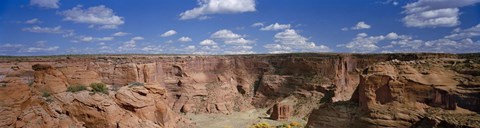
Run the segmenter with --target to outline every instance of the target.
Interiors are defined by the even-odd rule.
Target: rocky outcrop
[[[474,87],[480,87],[476,82],[480,80],[479,77],[455,71],[459,69],[478,67],[480,63],[471,62],[471,60],[457,59],[433,59],[429,60],[407,61],[394,60],[373,65],[363,70],[356,93],[352,96],[351,100],[344,103],[339,102],[330,104],[313,111],[309,118],[308,127],[336,127],[336,124],[345,124],[339,127],[350,127],[354,126],[371,127],[419,127],[423,126],[452,127],[480,127],[480,117],[478,109],[474,109],[473,105],[480,99],[471,97],[472,94],[479,94],[479,91]],[[469,89],[464,89],[465,83],[468,83]],[[464,64],[468,64],[467,68]],[[466,102],[471,104],[464,104]]]
[[[290,106],[287,104],[278,103],[273,106],[271,116],[270,114],[270,119],[277,120],[287,120],[289,119],[291,115],[291,111],[292,111]]]
[[[68,85],[68,79],[59,71],[49,65],[33,65],[35,72],[35,78],[30,85],[22,81],[21,77],[25,75],[9,76],[4,78],[2,81],[7,83],[0,90],[0,96],[1,100],[0,109],[2,116],[0,120],[0,127],[140,127],[171,127],[188,126],[189,122],[171,110],[166,102],[166,90],[158,84],[148,84],[144,86],[137,86],[133,87],[125,86],[118,89],[118,91],[110,91],[109,95],[100,93],[93,93],[87,90],[73,93],[64,91]]]
[[[384,61],[396,59],[407,61],[434,58],[459,58],[463,56],[448,54],[323,54],[306,53],[302,54],[253,55],[218,56],[194,56],[128,55],[38,57],[27,57],[5,58],[0,59],[0,84],[5,84],[6,88],[0,88],[5,93],[2,98],[8,99],[12,96],[20,95],[14,100],[1,100],[2,113],[10,113],[9,116],[2,117],[0,127],[7,126],[14,126],[17,121],[17,117],[24,117],[18,112],[27,111],[43,111],[34,116],[26,114],[25,119],[38,118],[44,122],[55,122],[45,126],[55,126],[61,124],[73,124],[77,126],[97,126],[101,127],[120,126],[147,126],[174,127],[173,122],[184,122],[179,113],[219,113],[228,114],[233,112],[244,111],[254,108],[270,108],[280,102],[287,101],[291,107],[291,116],[304,117],[320,105],[349,100],[363,77],[359,77],[362,69],[372,64]],[[458,100],[451,101],[451,96],[459,98],[448,90],[442,89],[448,93],[438,90],[437,102],[430,104],[450,108],[452,104],[471,110],[479,109],[474,107],[479,102],[462,102]],[[360,97],[363,106],[370,110],[369,101],[378,101],[382,104],[387,104],[396,100],[396,96],[389,93],[399,90],[389,87],[378,87],[380,91],[373,91],[367,95],[376,94],[379,98],[372,99]],[[65,92],[69,86],[83,85],[87,86],[91,83],[106,83],[110,90],[109,95],[99,94],[91,95],[86,91],[75,93]],[[459,84],[462,99],[470,101],[477,99],[477,93],[471,89],[476,83],[466,81]],[[127,86],[132,83],[146,83],[143,87]],[[475,74],[472,70],[459,71],[460,72]],[[31,92],[29,93],[13,94],[7,91],[19,92]],[[41,97],[44,93],[50,96]],[[20,104],[26,107],[16,107]],[[57,106],[47,106],[57,104]]]

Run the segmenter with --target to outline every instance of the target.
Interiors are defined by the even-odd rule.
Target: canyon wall
[[[382,62],[369,66],[361,72],[359,85],[351,100],[333,103],[324,105],[313,111],[310,115],[308,123],[308,127],[316,128],[321,127],[419,127],[480,127],[480,117],[479,113],[480,97],[480,60],[478,57],[467,59],[456,59],[448,58],[407,61],[391,60],[393,61]]]
[[[303,117],[307,115],[321,104],[348,102],[357,89],[357,85],[362,81],[360,75],[365,67],[380,62],[391,60],[400,60],[405,61],[438,58],[457,58],[468,57],[451,54],[323,54],[305,53],[301,54],[254,55],[208,56],[198,56],[180,55],[176,56],[146,55],[118,55],[84,56],[28,57],[5,57],[0,60],[0,93],[1,103],[0,114],[5,115],[0,118],[0,127],[11,126],[36,126],[43,127],[64,125],[68,124],[91,127],[111,127],[134,125],[141,126],[166,127],[172,127],[189,126],[189,121],[181,117],[179,113],[221,113],[228,114],[232,112],[248,110],[254,108],[271,108],[276,102],[287,101],[293,106],[294,116]],[[106,83],[109,89],[108,94],[92,94],[85,91],[73,93],[67,91],[68,87],[79,85],[87,86],[92,83]],[[127,86],[135,82],[144,83],[144,86]],[[439,91],[440,99],[444,99],[445,92]],[[391,100],[385,92],[387,99],[385,103]],[[362,104],[360,108],[369,107]]]

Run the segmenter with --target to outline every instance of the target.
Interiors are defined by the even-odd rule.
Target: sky
[[[15,56],[77,54],[254,54],[277,53],[310,52],[358,53],[395,53],[418,52],[461,53],[480,52],[480,0],[0,0],[0,55]]]

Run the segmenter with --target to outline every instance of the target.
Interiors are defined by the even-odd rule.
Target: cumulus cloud
[[[37,33],[50,33],[57,34],[64,33],[64,30],[61,29],[61,26],[52,27],[48,27],[32,26],[34,27],[27,28],[23,28],[22,31],[32,32]]]
[[[363,21],[361,21],[357,23],[356,26],[352,27],[351,29],[355,30],[364,29],[370,29],[371,27],[371,26],[367,24]]]
[[[471,5],[480,2],[480,0],[453,0],[455,1],[449,0],[419,0],[408,4],[403,7],[405,10],[402,12],[407,15],[403,19],[404,24],[408,27],[417,27],[421,28],[428,27],[449,27],[456,26],[460,24],[459,17],[460,13],[458,8],[461,7]]]
[[[256,42],[252,40],[248,40],[244,38],[246,36],[238,34],[237,34],[231,31],[232,30],[225,29],[221,29],[223,30],[219,30],[211,35],[211,38],[222,41],[226,44],[233,45],[244,45],[253,43]]]
[[[100,25],[100,26],[96,28],[102,29],[114,29],[118,28],[118,26],[123,24],[125,23],[124,18],[116,15],[115,14],[112,9],[109,8],[103,5],[91,7],[86,9],[83,9],[80,5],[73,8],[59,13],[59,14],[64,16],[63,20],[68,21],[72,21],[76,23],[81,23],[90,24],[91,27],[95,27],[96,25]]]
[[[137,36],[132,38],[128,41],[123,42],[121,46],[118,47],[118,51],[121,52],[127,52],[136,50],[137,45],[137,41],[142,40],[144,40],[144,38],[140,36]]]
[[[196,18],[203,19],[207,18],[206,15],[213,14],[230,14],[237,13],[252,12],[256,10],[255,7],[255,0],[199,0],[198,3],[199,7],[194,8],[190,10],[188,10],[180,14],[180,19],[183,20],[194,19]]]
[[[477,24],[477,25],[470,28],[464,29],[465,30],[458,29],[453,33],[450,35],[445,36],[445,38],[459,40],[457,39],[462,39],[476,37],[480,36],[480,24]]]
[[[271,53],[278,53],[297,52],[325,52],[330,51],[330,48],[326,46],[322,45],[317,45],[313,42],[299,34],[296,30],[292,29],[287,29],[283,31],[276,34],[275,33],[274,40],[275,44],[268,44],[264,45],[264,48],[269,49],[267,50]]]
[[[22,50],[19,52],[26,52],[30,53],[37,52],[48,52],[55,51],[60,48],[58,47],[60,46],[54,46],[50,47],[30,47]]]
[[[292,26],[289,24],[284,24],[274,23],[276,24],[272,24],[268,26],[262,28],[259,30],[266,31],[272,31],[281,30],[288,29]]]
[[[471,38],[472,37],[480,36],[475,34],[469,34],[476,31],[478,31],[478,25],[463,30],[459,29],[455,30],[452,34],[438,39],[426,40],[416,39],[410,36],[398,34],[394,32],[389,33],[385,35],[371,36],[365,33],[360,33],[353,39],[349,43],[337,45],[339,47],[343,47],[348,49],[352,52],[384,52],[388,53],[399,52],[442,52],[457,53],[476,52],[480,52],[480,41],[476,41]]]
[[[230,30],[226,29],[221,29],[223,30],[219,30],[212,34],[211,37],[211,38],[218,39],[226,40],[233,39],[237,39],[245,36],[234,33]]]
[[[353,30],[368,29],[372,28],[371,27],[371,26],[367,24],[363,21],[358,22],[355,26],[348,28],[346,27],[341,29],[342,31],[346,31],[350,29]]]
[[[170,30],[166,32],[161,35],[161,37],[167,37],[172,36],[178,33],[174,30]]]
[[[42,23],[38,18],[34,18],[29,20],[28,20],[23,23],[27,24],[37,24]]]
[[[112,35],[113,36],[124,36],[129,34],[130,33],[122,32],[117,32]]]
[[[217,43],[215,41],[208,39],[201,41],[199,44],[203,46],[210,46],[217,45]]]
[[[341,44],[336,46],[340,47],[344,47],[351,50],[353,52],[373,52],[379,49],[378,43],[381,41],[389,40],[393,41],[394,40],[407,40],[412,38],[410,36],[402,35],[398,35],[397,33],[391,32],[386,35],[372,36],[368,36],[368,34],[364,33],[359,33],[353,40],[346,44]]]
[[[84,36],[77,36],[73,42],[95,42],[106,41],[110,41],[114,40],[114,37],[100,37]]]
[[[22,44],[13,44],[8,43],[0,45],[0,54],[4,55],[9,54],[15,53],[19,51],[20,49],[24,47]]]
[[[187,37],[183,36],[185,37],[181,37],[177,40],[180,42],[189,42],[193,40],[189,37]]]
[[[256,52],[252,51],[255,41],[247,39],[246,40],[246,35],[241,35],[233,32],[233,31],[226,29],[221,29],[211,34],[210,39],[208,39],[204,40],[199,43],[200,47],[197,47],[196,51],[192,53],[199,54],[249,54],[254,53]],[[220,45],[216,43],[218,42],[222,42],[224,43]]]
[[[30,0],[30,5],[32,5],[44,8],[52,8],[54,9],[59,8],[59,1],[61,0]]]

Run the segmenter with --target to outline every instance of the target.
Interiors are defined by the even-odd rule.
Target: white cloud
[[[259,30],[268,31],[272,31],[281,30],[288,29],[292,26],[289,24],[284,24],[274,23],[276,24],[272,24],[268,26],[262,28]]]
[[[183,36],[185,37],[181,37],[177,40],[180,42],[189,42],[193,40],[189,37],[187,37]]]
[[[201,41],[199,44],[203,46],[213,46],[218,44],[214,41],[209,39],[208,39]]]
[[[378,45],[379,42],[387,40],[393,41],[394,40],[400,40],[404,42],[409,40],[412,38],[409,36],[403,35],[399,35],[393,32],[391,32],[384,36],[385,35],[373,36],[368,36],[368,34],[364,33],[359,33],[353,40],[346,44],[341,44],[336,46],[340,47],[344,47],[349,49],[353,52],[373,52],[381,48]]]
[[[323,52],[332,51],[327,46],[321,45],[317,46],[314,42],[308,41],[310,40],[300,35],[295,30],[291,29],[285,29],[287,30],[277,33],[274,37],[274,41],[278,44],[268,44],[264,45],[264,48],[269,49],[267,50],[271,53],[277,53],[298,52]]]
[[[243,38],[239,38],[237,39],[225,40],[224,44],[225,42],[225,44],[240,45],[244,45],[253,43],[256,41],[248,40],[247,40]]]
[[[477,25],[470,28],[466,29],[463,30],[459,29],[454,30],[454,33],[450,35],[446,36],[445,37],[445,38],[454,39],[459,40],[457,39],[462,39],[474,37],[480,36],[480,24],[477,24]]]
[[[61,28],[61,26],[51,27],[46,27],[34,26],[30,28],[23,28],[22,31],[32,32],[37,33],[52,33],[57,34],[64,33],[64,32]]]
[[[144,40],[144,38],[140,36],[135,36],[137,37],[134,37],[130,40]]]
[[[174,30],[170,30],[166,32],[161,35],[161,37],[167,37],[172,36],[178,33]]]
[[[25,24],[37,24],[42,23],[38,18],[35,18],[25,21]]]
[[[24,49],[23,49],[19,52],[26,52],[30,53],[37,52],[48,52],[55,51],[60,48],[58,47],[60,46],[53,46],[51,47],[31,47]]]
[[[93,27],[96,25],[100,25],[99,29],[114,29],[118,28],[118,25],[121,25],[125,23],[124,18],[116,15],[115,14],[112,9],[108,8],[104,5],[100,5],[100,6],[91,7],[86,9],[82,9],[82,6],[77,6],[69,10],[68,10],[58,13],[64,16],[64,20],[68,21],[72,21],[76,23],[82,23],[91,24],[89,25]]]
[[[113,36],[124,36],[129,34],[130,33],[122,32],[117,32],[112,35]]]
[[[0,54],[9,54],[18,52],[20,49],[24,47],[22,44],[13,44],[8,43],[0,45]]]
[[[264,25],[264,23],[260,22],[258,22],[251,25],[253,27],[263,27]]]
[[[33,5],[44,8],[55,8],[53,9],[59,8],[59,0],[30,0],[30,5]]]
[[[370,29],[371,27],[371,26],[367,24],[363,21],[361,21],[357,23],[356,26],[355,26],[350,29],[354,30],[365,29]]]
[[[244,36],[234,33],[230,30],[226,29],[221,29],[223,30],[220,30],[216,32],[211,35],[211,38],[218,39],[226,40],[233,39],[237,39],[243,37],[244,37]]]
[[[79,36],[75,37],[74,43],[75,42],[95,42],[99,41],[97,42],[106,41],[110,41],[114,40],[114,37],[100,37],[84,36]]]
[[[131,38],[129,41],[123,42],[121,46],[118,47],[118,51],[121,52],[133,51],[136,50],[137,42],[137,41],[142,40],[144,40],[144,38],[140,36],[138,36]]]
[[[405,10],[402,12],[407,15],[403,19],[404,24],[409,27],[417,27],[421,28],[428,27],[449,27],[456,26],[460,24],[459,17],[460,13],[458,8],[461,7],[471,5],[480,2],[480,0],[419,0],[408,4],[403,7]]]
[[[188,10],[180,14],[180,19],[183,20],[193,19],[197,18],[204,19],[208,17],[205,15],[213,14],[230,14],[237,13],[252,12],[256,10],[255,7],[255,0],[199,0],[198,2],[199,6],[190,10]]]
[[[243,45],[241,46],[236,46],[230,47],[226,50],[223,52],[226,54],[254,54],[255,52],[251,50],[254,47],[250,46]]]
[[[245,45],[254,43],[256,42],[252,40],[248,40],[244,38],[246,36],[234,33],[230,30],[226,29],[223,29],[216,32],[211,35],[211,38],[222,41],[226,44],[229,45]]]
[[[367,24],[363,21],[359,21],[355,26],[348,28],[349,27],[345,27],[341,29],[342,31],[355,30],[366,29],[370,29],[371,27],[371,26]]]
[[[199,54],[240,54],[255,53],[252,49],[255,42],[256,41],[245,39],[247,35],[243,35],[237,34],[227,29],[222,29],[213,33],[210,37],[212,39],[207,39],[202,41],[199,43],[201,47],[197,48],[195,52],[192,53]],[[215,41],[220,41],[224,43],[222,45],[218,45]]]

